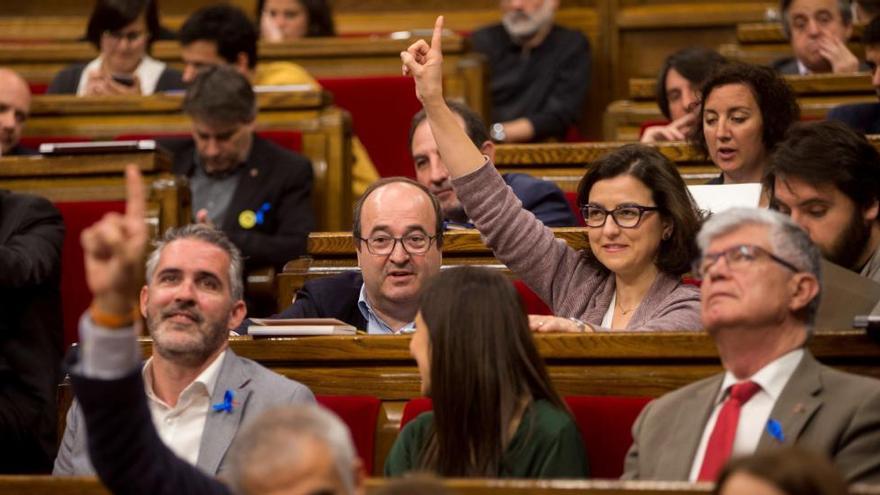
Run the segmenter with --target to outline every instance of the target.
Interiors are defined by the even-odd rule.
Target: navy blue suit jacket
[[[508,173],[501,176],[523,204],[523,208],[531,212],[548,227],[568,227],[577,226],[577,222],[565,196],[561,189],[554,183],[538,179],[526,174],[518,173]]]
[[[880,133],[880,103],[864,103],[860,104],[841,105],[833,108],[827,115],[828,120],[838,120],[848,125],[855,130],[864,134],[875,134]]]

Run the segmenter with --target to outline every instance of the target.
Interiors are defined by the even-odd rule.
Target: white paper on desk
[[[311,318],[289,319],[263,319],[251,318],[253,324],[248,327],[248,334],[257,337],[305,336],[314,335],[356,335],[356,329],[344,322],[333,318]]]
[[[745,184],[694,185],[687,186],[699,208],[713,213],[717,213],[735,207],[759,207],[761,184],[757,183],[747,183]]]
[[[852,329],[855,315],[869,315],[880,299],[880,283],[847,269],[823,259],[822,264],[822,277],[821,298],[816,320],[815,328],[817,332]]]

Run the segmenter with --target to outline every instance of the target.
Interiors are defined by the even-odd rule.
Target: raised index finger
[[[437,17],[434,28],[433,32],[431,45],[431,49],[436,50],[442,53],[442,37],[444,18],[442,15]]]
[[[125,168],[126,196],[126,202],[125,215],[127,218],[136,220],[142,222],[145,215],[146,203],[143,179],[137,165],[129,164]]]

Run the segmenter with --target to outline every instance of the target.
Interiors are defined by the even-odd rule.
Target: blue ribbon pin
[[[781,424],[776,420],[771,418],[767,420],[766,429],[768,434],[782,444],[785,440]]]
[[[264,202],[256,213],[256,224],[261,225],[264,223],[265,215],[271,208],[270,203]]]
[[[218,403],[212,405],[213,410],[216,412],[224,411],[228,413],[232,413],[233,409],[233,392],[230,390],[225,390],[223,402]]]

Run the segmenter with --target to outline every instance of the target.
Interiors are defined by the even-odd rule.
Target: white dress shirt
[[[800,348],[788,353],[768,364],[748,379],[758,384],[761,388],[751,399],[742,406],[740,414],[731,456],[751,454],[755,451],[768,422],[773,406],[804,355],[804,350]],[[725,375],[713,410],[705,427],[692,464],[689,481],[697,481],[709,440],[722,406],[728,395],[731,387],[739,382],[729,370]]]
[[[154,393],[152,374],[152,357],[144,366],[142,371],[148,403],[154,424],[161,439],[176,455],[193,465],[197,462],[206,419],[212,408],[210,401],[215,388],[221,366],[227,351],[223,350],[202,373],[181,392],[175,406],[171,407]]]
[[[150,95],[154,93],[159,79],[166,67],[165,63],[152,58],[152,57],[145,55],[133,73],[138,76],[142,95]],[[100,71],[102,64],[102,57],[100,56],[90,62],[84,68],[77,89],[77,96],[81,96],[85,95],[85,90],[90,73],[94,71]]]

